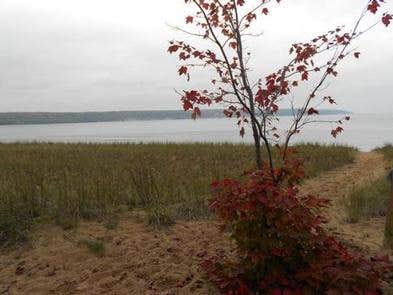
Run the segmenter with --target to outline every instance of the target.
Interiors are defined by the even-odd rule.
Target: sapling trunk
[[[256,163],[258,170],[262,170],[262,166],[261,151],[260,139],[258,130],[256,124],[252,124],[253,133],[255,150]]]

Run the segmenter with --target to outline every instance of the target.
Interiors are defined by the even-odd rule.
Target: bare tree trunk
[[[256,158],[255,159],[258,170],[262,170],[261,147],[261,135],[259,131],[258,124],[256,117],[254,98],[253,92],[249,84],[246,68],[244,63],[243,54],[243,46],[242,37],[240,32],[239,21],[239,17],[237,8],[237,4],[235,0],[233,2],[235,9],[235,23],[233,20],[232,23],[233,29],[236,36],[237,46],[237,52],[239,60],[239,63],[241,71],[241,77],[243,84],[243,86],[246,90],[249,102],[249,106],[250,118],[252,123],[252,127],[253,133]]]
[[[262,164],[261,153],[261,149],[260,138],[257,126],[253,119],[252,120],[252,125],[254,141],[255,150],[256,156],[256,160],[257,168],[260,170],[262,170]]]

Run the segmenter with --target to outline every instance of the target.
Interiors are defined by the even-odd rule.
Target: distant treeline
[[[180,110],[161,110],[159,111],[124,111],[102,112],[10,112],[0,113],[0,125],[38,124],[49,124],[72,123],[103,122],[126,121],[159,120],[166,120],[191,119],[191,114]],[[204,110],[202,113],[202,118],[219,118],[223,117],[223,110],[212,109],[214,110]],[[328,115],[343,114],[348,112],[338,110],[321,110],[320,113],[324,115]],[[288,116],[292,115],[292,111],[289,109],[283,109],[279,112],[281,116]]]

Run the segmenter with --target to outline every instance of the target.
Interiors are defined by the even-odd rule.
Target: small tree
[[[251,53],[245,49],[244,41],[247,36],[259,36],[251,31],[258,18],[267,16],[273,0],[184,0],[196,8],[195,14],[186,17],[186,23],[195,27],[196,32],[178,28],[185,33],[202,38],[214,46],[206,50],[199,49],[183,41],[171,41],[168,51],[177,54],[182,63],[178,72],[190,81],[190,69],[197,67],[214,70],[216,76],[211,79],[212,88],[208,89],[183,91],[180,95],[184,110],[191,110],[194,120],[201,115],[200,107],[223,103],[225,116],[237,118],[241,136],[245,135],[245,126],[249,124],[253,134],[257,170],[246,173],[241,180],[228,179],[212,184],[214,196],[210,206],[236,242],[238,255],[235,260],[223,256],[204,259],[202,265],[219,290],[227,294],[381,294],[382,282],[393,268],[387,257],[370,259],[360,253],[352,250],[326,231],[323,225],[327,221],[321,215],[321,209],[327,205],[328,201],[312,196],[299,195],[296,185],[303,176],[303,171],[299,160],[288,157],[290,140],[308,124],[325,121],[318,119],[318,109],[323,103],[336,104],[332,96],[320,95],[328,78],[337,76],[338,66],[348,56],[360,57],[360,53],[351,48],[352,42],[382,22],[386,27],[391,23],[392,15],[384,12],[378,20],[371,25],[363,27],[363,21],[370,15],[377,15],[385,0],[368,0],[353,28],[346,30],[342,27],[338,27],[307,42],[293,44],[290,49],[291,58],[288,63],[269,75],[252,81],[250,61]],[[290,100],[290,94],[305,81],[312,83],[311,91],[296,104],[292,101],[292,120],[285,134],[279,134],[276,126],[282,102]],[[330,134],[335,137],[344,130],[342,126],[348,116],[332,122],[337,124]],[[280,149],[281,161],[273,163],[272,148],[275,144]],[[266,149],[267,160],[262,159],[262,145]]]
[[[244,46],[246,37],[261,36],[253,31],[253,27],[259,18],[267,17],[270,12],[268,5],[282,0],[184,0],[196,8],[195,14],[186,17],[185,22],[197,30],[191,31],[177,27],[177,29],[189,35],[200,37],[211,45],[208,50],[200,49],[183,41],[171,41],[168,51],[177,54],[182,63],[178,71],[179,75],[184,75],[190,81],[190,69],[198,67],[216,74],[210,80],[212,87],[208,89],[196,89],[183,91],[180,95],[184,110],[192,110],[192,117],[195,119],[201,115],[200,106],[210,106],[214,104],[223,104],[225,117],[237,117],[241,137],[245,134],[245,126],[250,124],[254,139],[256,166],[260,169],[264,168],[261,153],[261,146],[265,147],[267,154],[267,166],[273,178],[278,182],[280,177],[275,174],[271,147],[281,142],[281,155],[283,160],[287,158],[289,145],[293,136],[299,133],[303,127],[311,123],[322,122],[337,123],[336,127],[330,133],[335,137],[343,131],[343,121],[350,120],[349,116],[332,121],[318,120],[319,108],[323,103],[336,104],[334,98],[320,93],[329,77],[338,75],[338,65],[348,56],[360,57],[360,52],[351,49],[352,42],[382,22],[387,27],[390,23],[393,15],[383,12],[378,20],[371,25],[364,27],[362,22],[371,14],[376,15],[380,10],[385,0],[365,0],[366,4],[354,26],[348,30],[343,27],[338,27],[318,36],[306,43],[295,43],[290,48],[290,59],[286,65],[279,67],[277,71],[253,81],[250,74],[252,68],[249,62],[251,54]],[[293,117],[286,133],[281,135],[276,128],[281,102],[291,100],[289,95],[305,81],[314,82],[307,96],[291,101]],[[311,81],[312,75],[317,76]]]

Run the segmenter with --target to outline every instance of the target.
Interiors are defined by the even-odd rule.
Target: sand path
[[[0,252],[0,294],[139,294],[216,294],[204,279],[203,273],[198,267],[202,251],[213,254],[223,249],[233,249],[233,244],[218,231],[215,222],[182,222],[165,231],[155,231],[145,226],[137,216],[128,216],[123,218],[116,229],[108,230],[103,225],[93,222],[83,223],[73,232],[65,232],[58,228],[51,226],[41,227],[35,231],[29,244],[12,251]],[[301,191],[320,195],[332,199],[332,204],[327,213],[331,218],[330,228],[346,239],[352,239],[357,243],[372,250],[381,248],[383,233],[383,219],[376,219],[356,224],[346,224],[341,203],[354,188],[383,175],[385,171],[383,157],[376,153],[360,153],[355,163],[335,171],[328,172],[318,178],[309,180],[302,186]],[[82,239],[99,240],[105,244],[106,252],[102,257],[93,254],[84,246],[77,242]]]
[[[374,218],[369,220],[351,224],[346,221],[343,203],[354,189],[371,182],[381,177],[386,173],[387,165],[382,154],[374,152],[368,153],[359,153],[355,163],[342,167],[337,170],[327,172],[317,178],[306,181],[301,188],[301,193],[308,193],[317,195],[331,200],[331,204],[326,213],[330,221],[329,228],[341,237],[347,240],[353,240],[356,244],[373,251],[381,249],[383,242],[384,218]]]

